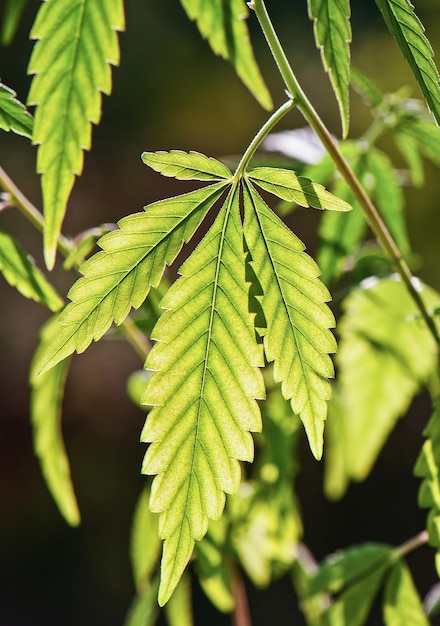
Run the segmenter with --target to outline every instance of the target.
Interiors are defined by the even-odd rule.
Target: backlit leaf
[[[144,163],[164,176],[173,177],[180,180],[227,180],[231,179],[232,175],[229,169],[220,162],[215,159],[193,151],[188,153],[178,150],[173,150],[169,152],[161,151],[151,153],[143,152],[141,156]]]
[[[155,569],[159,560],[161,544],[158,535],[158,519],[157,515],[151,512],[149,508],[150,489],[144,488],[141,493],[138,500],[133,518],[130,542],[130,554],[134,580],[139,594],[141,594],[143,589],[150,584]]]
[[[30,138],[32,137],[33,119],[22,103],[17,100],[15,92],[6,86],[0,83],[0,128],[6,131],[12,131],[20,135]]]
[[[350,12],[350,0],[308,0],[309,17],[314,20],[314,32],[316,44],[321,51],[322,62],[326,71],[329,75],[339,106],[344,138],[348,134],[349,120],[349,93],[350,71],[350,52],[349,45],[351,41]]]
[[[207,39],[214,53],[230,61],[234,67],[238,75],[262,106],[266,109],[272,109],[272,100],[261,75],[253,53],[246,21],[249,12],[244,0],[185,0],[180,0],[190,19],[196,21],[199,30],[203,37]]]
[[[440,123],[440,98],[439,75],[433,60],[433,50],[424,32],[424,28],[414,11],[414,7],[410,0],[375,0],[391,33],[394,37],[403,55],[407,61],[421,89],[426,101],[438,124]]]
[[[39,460],[44,478],[51,493],[60,511],[68,523],[73,526],[77,526],[80,522],[80,515],[71,479],[70,468],[62,437],[61,424],[61,411],[65,381],[70,360],[64,360],[60,362],[51,370],[40,376],[36,376],[36,364],[58,330],[56,318],[51,318],[42,329],[40,343],[36,351],[31,365],[30,376],[31,391],[30,408],[34,449]]]
[[[428,618],[424,612],[422,602],[415,586],[410,572],[405,562],[398,560],[393,567],[388,577],[385,585],[383,605],[384,621],[386,626],[429,626]]]
[[[44,275],[35,265],[33,260],[9,234],[0,231],[0,271],[9,284],[17,289],[22,295],[48,307],[51,311],[58,311],[63,305],[63,301],[54,288],[48,281]]]
[[[47,267],[52,268],[55,261],[56,245],[67,203],[76,175],[81,175],[83,167],[83,151],[91,148],[91,125],[100,123],[102,94],[109,94],[111,90],[111,65],[119,64],[119,45],[116,31],[124,29],[123,0],[47,0],[41,6],[31,32],[31,38],[38,40],[33,50],[28,69],[34,76],[28,98],[28,105],[38,105],[35,114],[33,142],[38,145],[37,171],[42,175],[42,188],[45,218],[44,248]]]
[[[14,37],[16,32],[25,7],[27,3],[27,0],[7,0],[6,3],[3,14],[0,39],[3,46],[9,45]]]
[[[61,325],[58,334],[41,361],[40,367],[43,372],[74,351],[82,353],[93,340],[99,340],[112,323],[121,324],[132,307],[139,308],[147,296],[151,286],[157,286],[162,276],[166,264],[172,263],[181,249],[183,243],[189,240],[210,208],[220,196],[224,188],[224,183],[217,184],[186,194],[154,203],[145,207],[145,212],[127,216],[118,223],[119,229],[106,234],[97,242],[103,250],[90,258],[80,269],[83,276],[73,286],[67,295],[72,301],[63,312],[60,318]]]
[[[268,362],[274,361],[274,379],[281,384],[282,393],[286,399],[290,400],[293,411],[302,419],[313,454],[319,459],[322,453],[322,434],[327,411],[327,400],[332,396],[328,378],[333,376],[333,365],[328,353],[336,351],[336,343],[330,329],[334,324],[334,318],[326,303],[331,297],[319,278],[319,269],[315,263],[304,251],[304,245],[267,206],[252,186],[247,182],[244,188],[246,242],[250,251],[252,265],[263,292],[261,303],[267,323],[267,330],[264,336],[264,347]]]
[[[247,174],[250,179],[255,182],[258,186],[284,200],[297,203],[299,205],[307,208],[311,207],[323,210],[348,211],[352,208],[348,203],[329,192],[321,185],[313,182],[309,179],[298,175],[292,170],[259,167],[251,170]]]
[[[146,368],[154,371],[145,395],[145,402],[155,406],[147,418],[141,439],[151,443],[146,453],[142,471],[147,474],[157,474],[153,482],[150,507],[160,513],[159,532],[164,541],[159,602],[165,604],[174,590],[193,551],[195,540],[200,540],[207,532],[209,519],[219,519],[224,508],[225,492],[232,493],[238,489],[240,478],[239,460],[251,461],[253,457],[253,442],[249,431],[261,430],[261,415],[255,399],[264,397],[264,386],[259,366],[263,364],[262,350],[256,339],[252,316],[249,312],[249,287],[245,281],[245,257],[238,206],[238,191],[232,191],[208,233],[180,270],[182,276],[168,291],[162,302],[165,312],[157,323],[152,337],[158,341],[147,358]]]
[[[168,603],[165,605],[165,610],[168,626],[193,626],[192,600],[191,595],[191,581],[188,574],[184,573]]]

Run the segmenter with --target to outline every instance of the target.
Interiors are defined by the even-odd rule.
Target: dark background
[[[0,278],[0,625],[5,626],[120,626],[134,592],[128,555],[129,530],[133,509],[144,479],[139,475],[144,448],[138,441],[145,415],[125,397],[126,377],[142,363],[125,342],[102,341],[74,360],[67,384],[63,421],[65,438],[83,521],[81,527],[72,531],[62,520],[44,484],[32,447],[28,413],[29,391],[27,379],[30,359],[36,345],[38,328],[48,315],[41,306],[25,300]],[[84,174],[75,185],[63,231],[70,235],[104,222],[113,222],[155,200],[180,191],[180,185],[149,171],[140,161],[140,152],[161,149],[194,149],[213,156],[241,153],[266,117],[227,64],[213,55],[186,17],[177,0],[126,0],[127,33],[121,35],[121,66],[115,70],[113,95],[103,100],[103,121],[93,132],[93,152],[86,155]],[[367,482],[351,487],[343,501],[329,504],[322,495],[323,464],[313,460],[305,442],[301,448],[301,472],[297,481],[305,525],[305,541],[318,559],[341,547],[368,540],[400,544],[424,528],[425,513],[416,506],[419,481],[412,477],[412,469],[422,441],[422,431],[431,410],[427,396],[417,398],[408,417],[400,421]],[[307,17],[306,2],[267,1],[268,8],[301,82],[333,133],[340,136],[339,114],[313,42],[311,25]],[[352,3],[354,40],[352,48],[353,62],[389,91],[407,82],[420,97],[410,73],[385,28],[373,0]],[[440,286],[438,270],[438,174],[429,166],[426,190],[408,192],[408,218],[413,247],[420,257],[419,275],[438,290]],[[254,626],[302,624],[288,578],[261,593],[248,584]],[[41,206],[38,176],[34,172],[36,150],[25,139],[3,133],[0,138],[0,163],[35,204]],[[32,45],[27,36],[39,3],[33,1],[28,4],[23,23],[11,47],[0,50],[0,75],[3,82],[16,90],[20,99],[25,101],[29,85],[26,69]],[[0,214],[0,228],[16,234],[42,267],[41,238],[17,211]],[[254,20],[250,19],[257,55],[277,105],[283,100],[283,88]],[[431,549],[423,547],[408,559],[421,592],[424,596],[436,580]],[[417,11],[435,48],[440,48],[440,2],[416,1]],[[196,624],[227,625],[231,619],[214,611],[195,584],[194,595]],[[317,215],[298,211],[290,224],[313,253]],[[368,123],[367,113],[354,94],[351,133],[356,138]],[[56,267],[52,278],[63,294],[75,278]],[[295,112],[281,126],[290,129],[304,124]],[[381,624],[380,611],[375,611],[369,624]]]

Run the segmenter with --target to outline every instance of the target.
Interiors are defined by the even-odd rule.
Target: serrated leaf
[[[149,506],[150,491],[146,486],[142,491],[137,502],[133,518],[132,525],[130,543],[130,554],[134,580],[139,594],[141,594],[143,589],[150,584],[155,569],[158,564],[160,553],[161,544],[158,536],[158,516],[150,511]]]
[[[4,84],[0,83],[0,128],[6,131],[12,131],[25,137],[32,138],[33,121],[32,117],[23,104],[16,99],[16,93]]]
[[[9,234],[0,231],[0,271],[9,284],[17,289],[22,295],[48,307],[51,310],[55,312],[62,308],[63,301],[54,288],[48,281],[45,276],[35,265],[33,260]]]
[[[406,410],[413,397],[435,369],[436,359],[436,348],[430,334],[421,319],[415,318],[417,310],[404,285],[396,277],[382,280],[367,279],[344,300],[344,313],[338,325],[340,337],[337,361],[339,374],[337,387],[338,399],[338,422],[342,423],[344,450],[337,446],[327,448],[328,455],[342,454],[346,478],[359,481],[365,479],[396,422]],[[425,302],[429,305],[438,302],[440,296],[426,287],[416,283]]]
[[[188,574],[184,573],[168,603],[165,605],[165,613],[167,620],[168,626],[193,626],[194,623],[192,609],[191,586],[191,581]]]
[[[56,318],[51,318],[44,326],[41,332],[40,343],[36,351],[31,365],[30,374],[31,394],[30,407],[33,441],[35,452],[39,460],[46,483],[60,511],[68,523],[72,526],[77,526],[80,522],[80,515],[71,479],[69,462],[64,446],[61,428],[61,409],[64,392],[65,381],[69,364],[68,360],[61,361],[50,371],[41,376],[36,376],[36,366],[42,354],[58,330]]]
[[[307,208],[311,207],[323,210],[344,211],[349,211],[352,207],[348,203],[329,192],[321,185],[313,182],[309,179],[302,176],[297,176],[293,170],[263,167],[259,167],[251,170],[247,173],[248,178],[255,182],[258,186],[282,199],[290,202],[294,202],[303,207]]]
[[[25,7],[27,3],[27,0],[7,0],[4,10],[1,28],[1,33],[0,37],[2,46],[6,46],[10,44],[14,37],[16,32]]]
[[[328,378],[333,376],[333,365],[328,353],[336,351],[336,343],[330,329],[334,324],[334,318],[326,303],[331,297],[319,278],[319,269],[315,263],[304,251],[304,245],[267,206],[252,186],[247,182],[244,187],[246,241],[251,254],[252,264],[263,291],[262,306],[267,322],[267,330],[264,336],[264,347],[268,362],[274,361],[274,379],[281,384],[282,393],[286,399],[290,400],[293,411],[302,419],[313,454],[319,459],[322,453],[322,439],[324,423],[327,412],[327,402],[331,394]]]
[[[124,29],[123,0],[108,0],[104,3],[100,0],[47,0],[41,6],[31,32],[31,38],[37,40],[29,63],[28,72],[34,76],[28,98],[28,105],[38,105],[35,114],[33,142],[38,145],[37,172],[42,174],[42,188],[45,218],[44,247],[46,263],[50,269],[54,266],[57,240],[75,177],[81,175],[83,167],[83,151],[91,148],[91,125],[100,123],[102,94],[111,93],[111,65],[119,64],[119,45],[116,31]]]
[[[92,341],[100,339],[113,322],[120,325],[132,307],[139,308],[149,293],[150,287],[158,285],[165,267],[174,261],[183,244],[190,239],[208,211],[223,192],[226,183],[219,183],[199,190],[148,205],[143,213],[137,213],[126,217],[119,221],[119,229],[106,234],[98,243],[103,250],[90,258],[80,269],[83,276],[73,286],[67,295],[72,301],[63,312],[60,318],[61,326],[58,334],[40,363],[40,370],[45,371],[74,351],[83,352]]]
[[[338,102],[341,117],[343,136],[346,137],[348,133],[349,123],[350,50],[349,45],[351,41],[350,10],[350,0],[308,0],[309,18],[314,20],[314,33],[316,44],[320,50],[323,64],[325,71],[329,73],[330,80]]]
[[[231,62],[240,78],[263,107],[269,111],[272,107],[272,100],[269,92],[264,82],[254,56],[246,22],[249,12],[244,0],[197,0],[181,0],[182,5],[191,20],[195,20],[202,36],[207,39],[214,53]]]
[[[173,150],[169,152],[163,151],[159,151],[151,153],[147,152],[143,152],[141,156],[143,162],[151,168],[165,176],[173,177],[179,180],[230,180],[232,175],[229,169],[219,161],[211,157],[208,157],[200,153],[192,151],[188,153],[180,150]]]
[[[384,592],[383,608],[384,620],[386,626],[429,626],[429,622],[424,612],[422,603],[419,595],[416,589],[410,572],[407,565],[402,560],[398,560],[393,567],[386,581]]]
[[[438,124],[440,124],[440,98],[439,75],[433,60],[433,50],[424,32],[424,27],[415,13],[413,4],[408,0],[376,0],[376,3],[381,11],[388,28],[395,39],[403,55],[407,61],[416,79],[428,105]]]
[[[160,513],[159,532],[164,541],[161,584],[159,603],[165,604],[179,580],[193,551],[194,543],[207,533],[208,519],[219,519],[224,508],[225,492],[232,493],[238,489],[240,478],[239,460],[253,460],[253,441],[248,431],[261,430],[261,415],[255,399],[264,397],[264,387],[259,367],[263,363],[261,346],[256,341],[253,318],[248,309],[249,290],[245,280],[245,258],[238,207],[238,193],[236,189],[230,195],[210,230],[180,270],[182,276],[169,290],[161,304],[166,310],[156,325],[153,336],[158,342],[148,356],[145,367],[154,371],[144,401],[155,406],[148,416],[141,439],[151,443],[144,460],[143,473],[157,474],[152,485],[151,509]]]

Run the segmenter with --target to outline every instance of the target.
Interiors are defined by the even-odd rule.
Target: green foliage
[[[15,98],[16,95],[14,91],[0,83],[0,128],[6,131],[12,131],[20,135],[30,138],[32,137],[32,131],[33,121],[31,116],[22,103]]]
[[[34,76],[28,98],[28,105],[38,105],[35,114],[33,141],[39,145],[37,165],[37,170],[42,176],[42,187],[45,217],[44,249],[46,264],[50,270],[55,262],[56,246],[68,199],[74,183],[75,175],[81,175],[83,167],[83,151],[91,148],[91,123],[98,124],[101,116],[101,92],[108,95],[111,91],[111,72],[109,64],[117,65],[119,61],[119,49],[116,31],[124,29],[124,17],[122,0],[111,0],[103,5],[99,0],[48,0],[41,6],[31,32],[31,38],[38,40],[31,57],[28,70]]]
[[[389,575],[385,585],[385,592],[383,605],[385,626],[404,626],[408,625],[421,626],[429,626],[429,622],[422,605],[419,595],[415,586],[409,569],[405,563],[399,560],[394,565]]]
[[[27,0],[7,0],[5,6],[3,14],[3,19],[1,27],[1,44],[4,46],[10,44],[15,34],[27,2]]]

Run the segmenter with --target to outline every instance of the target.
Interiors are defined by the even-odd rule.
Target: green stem
[[[397,549],[396,547],[396,551],[401,558],[405,556],[412,551],[428,543],[428,531],[424,530],[401,545]]]
[[[323,122],[302,89],[288,61],[268,14],[263,0],[252,0],[249,5],[255,12],[274,59],[288,90],[294,99],[298,108],[317,135],[362,209],[369,225],[384,251],[389,257],[407,288],[437,344],[440,344],[440,337],[434,321],[422,299],[416,283],[400,251],[374,205],[340,151]]]
[[[271,116],[260,129],[251,142],[242,157],[235,171],[234,178],[237,179],[243,176],[250,161],[256,151],[264,139],[286,114],[294,108],[295,108],[296,104],[292,98],[289,98],[289,100],[279,107]]]
[[[39,232],[44,233],[44,216],[29,200],[18,188],[4,170],[0,166],[0,187],[10,195],[9,205],[17,207],[23,215],[36,227]],[[121,325],[128,341],[144,361],[150,350],[150,345],[147,339],[136,326],[129,315]],[[60,233],[58,240],[58,248],[65,258],[69,256],[75,248],[74,243]],[[80,264],[75,262],[74,267],[77,271]]]

